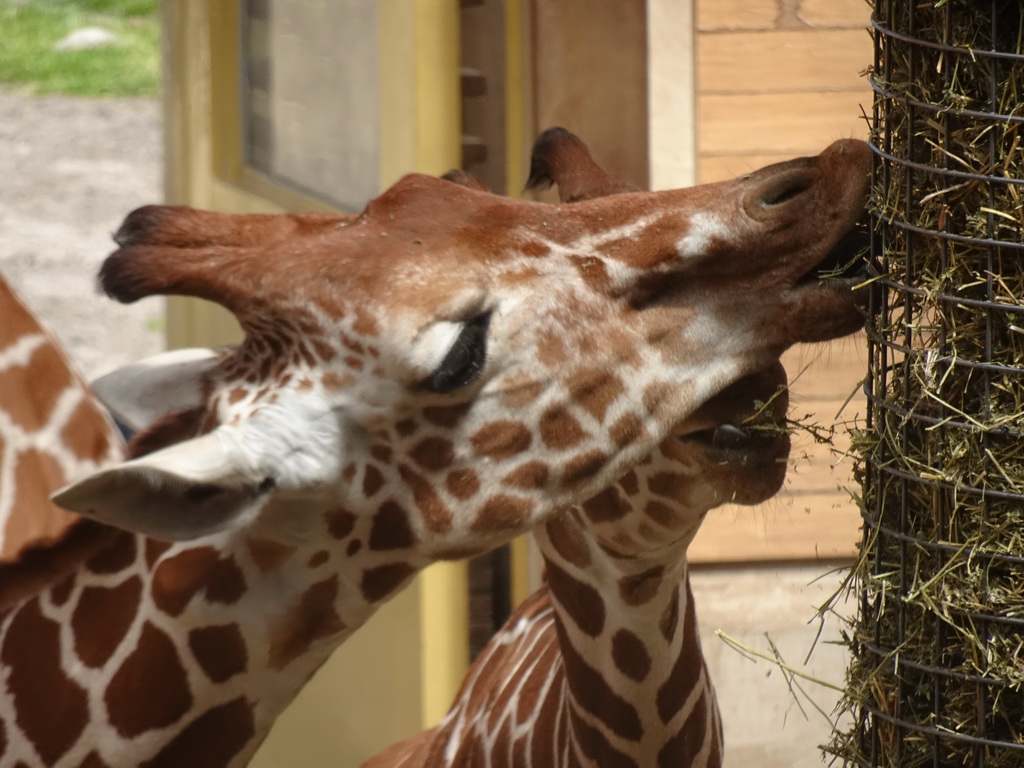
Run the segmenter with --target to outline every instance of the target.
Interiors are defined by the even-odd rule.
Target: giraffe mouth
[[[699,449],[710,460],[716,463],[746,466],[769,464],[785,461],[789,451],[790,439],[785,423],[788,406],[787,378],[782,363],[777,361],[765,369],[741,378],[707,401],[687,420],[688,430],[675,433],[678,439]]]
[[[869,263],[867,257],[870,246],[870,234],[866,220],[862,220],[855,223],[832,247],[823,259],[797,281],[797,285],[836,281],[860,280],[868,274]]]
[[[862,217],[835,243],[822,260],[800,277],[793,286],[798,289],[809,289],[822,288],[840,291],[849,295],[854,305],[862,311],[866,311],[872,306],[880,306],[877,297],[878,286],[870,279],[879,273],[877,266],[870,258],[870,232],[867,217]]]

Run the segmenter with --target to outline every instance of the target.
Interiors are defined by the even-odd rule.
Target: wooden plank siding
[[[870,108],[871,92],[861,73],[871,64],[873,47],[868,33],[869,7],[863,0],[696,0],[698,180],[703,183],[734,177],[771,163],[818,153],[833,140],[848,137],[867,138],[867,127],[862,111]],[[795,437],[785,489],[780,495],[758,508],[731,506],[712,512],[691,548],[691,560],[706,563],[808,560],[845,560],[853,554],[860,518],[846,488],[853,486],[849,461],[839,454],[848,447],[848,435],[842,427],[836,433],[834,451],[799,432]],[[792,381],[791,414],[822,425],[848,421],[865,412],[858,386],[867,362],[862,335],[823,347],[798,347],[783,358]],[[840,409],[854,391],[856,395],[839,416]]]

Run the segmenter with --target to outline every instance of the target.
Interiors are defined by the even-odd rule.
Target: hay
[[[848,637],[853,654],[842,710],[852,715],[853,729],[837,735],[827,749],[844,766],[983,766],[997,768],[1024,766],[1024,248],[1024,38],[1024,15],[1017,0],[925,2],[878,0],[875,9],[876,64],[870,77],[876,93],[871,140],[879,154],[873,186],[874,246],[886,293],[869,327],[868,424],[852,436],[865,526],[860,557],[849,582],[860,606]]]

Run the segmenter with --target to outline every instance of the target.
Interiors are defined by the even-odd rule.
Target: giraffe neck
[[[106,414],[90,396],[86,387],[56,340],[0,275],[0,561],[14,560],[22,549],[57,539],[77,517],[50,503],[49,495],[72,478],[87,474],[122,458],[123,443]]]
[[[721,759],[721,733],[716,701],[701,650],[685,552],[690,536],[653,554],[635,558],[612,555],[591,539],[580,539],[581,548],[575,549],[567,532],[572,515],[539,529],[536,536],[545,560],[555,629],[564,672],[565,735],[554,744],[563,754],[573,752],[572,764],[596,768],[608,766],[685,766],[689,768],[719,768]]]
[[[50,766],[55,765],[158,766],[205,765],[214,767],[246,765],[275,719],[334,648],[369,617],[386,595],[401,587],[415,569],[387,574],[379,582],[366,581],[376,555],[354,543],[366,535],[354,517],[340,511],[325,518],[340,546],[333,552],[305,545],[295,530],[289,539],[268,535],[271,523],[230,538],[212,537],[196,542],[170,544],[84,522],[75,530],[84,541],[61,553],[68,561],[57,565],[38,552],[37,562],[8,567],[14,574],[63,567],[64,574],[29,598],[9,608],[0,625],[0,674],[8,681],[0,703],[0,724],[7,751],[0,749],[0,765]]]
[[[366,764],[364,768],[470,767],[485,764],[495,768],[722,768],[722,734],[716,700],[701,651],[694,605],[689,586],[686,549],[706,511],[717,502],[681,490],[685,477],[673,489],[658,484],[665,476],[649,471],[646,476],[633,476],[581,506],[569,510],[534,532],[546,563],[546,585],[517,609],[475,662],[449,715],[437,728],[394,746]],[[677,532],[672,542],[633,557],[616,556],[609,551],[614,541],[624,546],[646,535],[655,536],[654,525]],[[617,534],[600,543],[593,533],[595,524],[612,523]]]

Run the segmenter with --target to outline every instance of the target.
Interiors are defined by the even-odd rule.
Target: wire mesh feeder
[[[873,19],[875,62],[870,78],[874,92],[872,140],[877,153],[873,183],[873,251],[885,288],[869,329],[868,422],[853,438],[862,495],[863,533],[861,556],[852,578],[859,609],[849,638],[853,652],[844,704],[854,724],[827,748],[844,766],[1024,767],[1024,146],[1024,18],[1019,0],[877,0]]]

